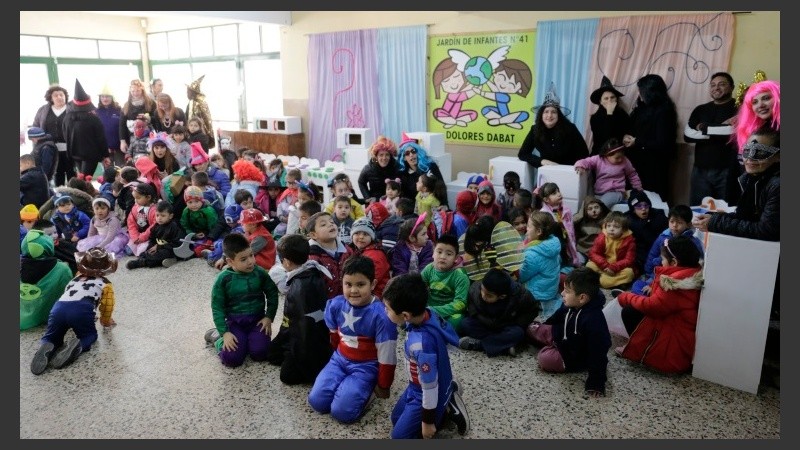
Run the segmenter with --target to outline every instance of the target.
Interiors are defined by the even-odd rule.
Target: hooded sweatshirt
[[[478,199],[475,211],[475,217],[477,218],[485,215],[489,215],[493,217],[496,223],[500,221],[502,212],[500,207],[497,203],[494,188],[490,180],[485,180],[479,184],[478,191]],[[480,195],[485,192],[491,193],[491,200],[488,205],[481,202]]]
[[[593,390],[605,394],[606,372],[608,362],[607,353],[611,346],[611,339],[609,329],[602,310],[605,303],[605,296],[599,289],[589,302],[580,308],[567,307],[564,303],[545,323],[553,326],[552,337],[564,362],[566,371],[570,372],[588,370],[588,376],[585,383],[585,390]]]

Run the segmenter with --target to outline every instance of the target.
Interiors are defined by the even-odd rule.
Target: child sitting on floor
[[[457,264],[459,247],[457,238],[451,234],[446,234],[441,236],[439,240],[434,246],[432,263],[426,265],[420,272],[423,279],[429,287],[428,307],[449,323],[456,331],[466,310],[467,299],[470,283],[468,276],[461,270]]]
[[[486,274],[481,281],[473,282],[469,289],[468,302],[464,317],[457,329],[460,336],[459,347],[466,350],[483,350],[488,357],[506,354],[513,357],[517,355],[524,340],[526,330],[537,315],[539,308],[533,296],[524,286],[517,282],[504,270],[492,268]]]
[[[557,373],[582,371],[589,370],[584,388],[586,397],[605,397],[605,386],[607,378],[608,352],[611,345],[610,333],[602,310],[605,303],[605,296],[600,289],[599,275],[586,267],[579,267],[567,274],[562,293],[564,304],[543,324],[535,322],[528,327],[527,334],[534,344],[541,347],[537,356],[540,368],[546,372]]]
[[[388,319],[382,302],[372,292],[374,285],[374,265],[368,257],[354,256],[346,261],[343,268],[343,293],[329,300],[325,309],[325,322],[329,329],[332,346],[335,350],[330,360],[318,375],[308,396],[308,402],[315,411],[324,414],[330,413],[333,418],[344,423],[356,422],[365,412],[373,394],[379,398],[388,398],[391,385],[394,379],[396,359],[397,326]]]
[[[636,244],[632,234],[628,227],[628,220],[623,214],[617,211],[611,211],[603,221],[603,231],[597,236],[592,247],[589,252],[589,262],[585,265],[592,270],[600,274],[600,281],[601,287],[608,289],[631,283],[636,275],[634,269],[636,253]]]
[[[691,367],[694,354],[700,293],[703,284],[702,269],[700,262],[702,254],[690,236],[678,236],[665,239],[661,245],[662,264],[654,269],[655,277],[650,286],[650,296],[642,296],[627,292],[614,292],[622,310],[622,320],[630,336],[627,345],[616,350],[619,355],[666,373],[680,373],[688,371]]]
[[[393,250],[391,263],[393,276],[395,276],[405,273],[422,271],[429,263],[433,261],[433,243],[428,238],[428,234],[427,229],[424,225],[426,214],[422,214],[418,218],[405,220],[401,226],[398,237],[398,241]]]

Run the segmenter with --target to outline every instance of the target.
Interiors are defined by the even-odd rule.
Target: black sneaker
[[[466,350],[479,350],[482,348],[481,341],[478,339],[466,336],[459,338],[459,348]]]
[[[45,371],[55,348],[54,344],[50,342],[43,342],[32,359],[30,368],[32,373],[35,375],[39,375]]]
[[[463,436],[469,432],[470,426],[470,421],[466,407],[460,395],[456,392],[454,392],[451,397],[448,403],[448,417],[456,426],[459,434]]]
[[[129,270],[133,270],[139,268],[145,267],[145,266],[144,262],[138,259],[132,259],[126,263],[126,268]]]
[[[82,353],[82,346],[80,340],[76,338],[73,338],[59,349],[53,357],[52,362],[53,368],[60,369],[67,366],[76,360],[78,356]]]
[[[204,338],[207,343],[213,346],[220,337],[220,335],[216,328],[211,328],[205,333]]]

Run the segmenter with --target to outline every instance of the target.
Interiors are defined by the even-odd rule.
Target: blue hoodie
[[[608,361],[607,354],[611,346],[611,338],[603,310],[605,303],[605,296],[599,289],[590,301],[581,308],[567,307],[564,303],[545,323],[553,326],[552,337],[564,362],[566,371],[571,372],[588,370],[588,376],[585,383],[585,390],[592,390],[601,392],[605,394],[606,373]]]

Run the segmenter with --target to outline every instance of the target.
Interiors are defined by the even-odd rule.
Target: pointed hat
[[[200,84],[201,84],[205,76],[205,73],[186,87],[198,94],[203,94],[200,88]]]
[[[76,106],[82,106],[80,107],[91,105],[93,106],[91,102],[91,98],[86,93],[78,79],[76,79],[75,84],[75,88],[73,100],[73,104]]]
[[[556,92],[555,88],[555,84],[552,80],[545,94],[544,100],[542,104],[534,107],[532,111],[536,114],[540,108],[544,108],[550,106],[560,109],[562,113],[565,117],[570,115],[571,111],[569,109],[560,105],[560,100]]]
[[[604,92],[611,92],[618,98],[625,95],[615,89],[608,77],[604,76],[603,75],[600,87],[593,91],[590,95],[590,99],[592,103],[596,104],[600,104],[601,97]]]

